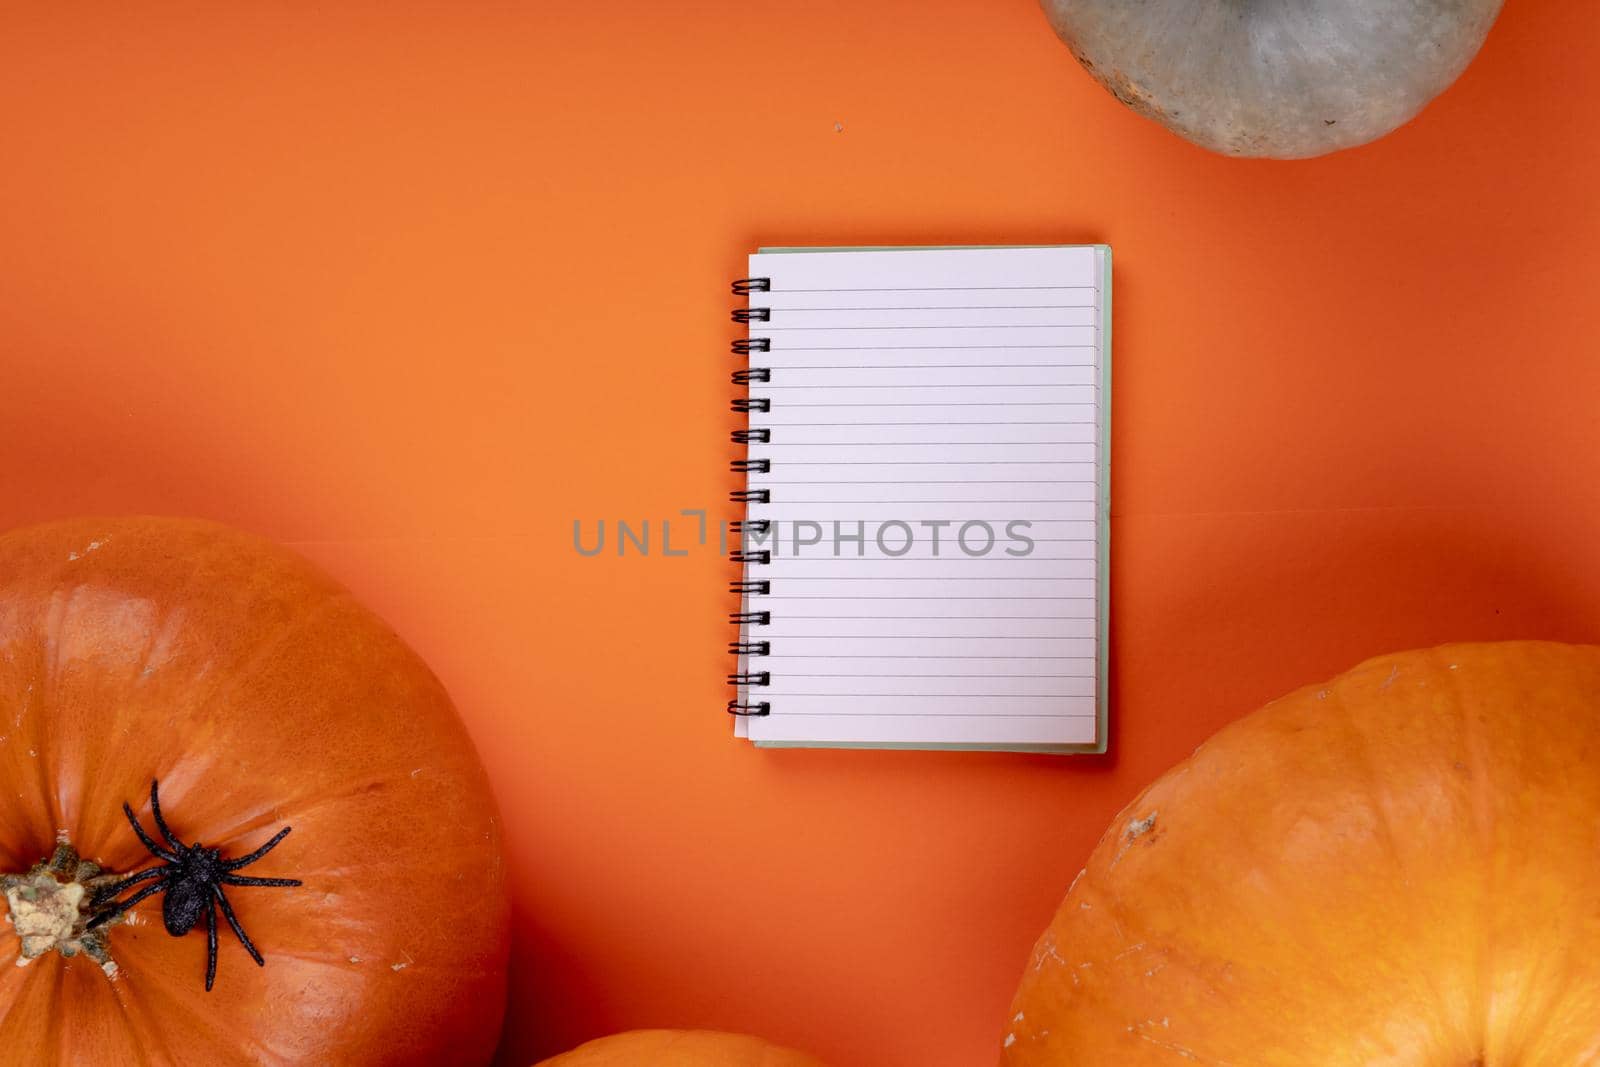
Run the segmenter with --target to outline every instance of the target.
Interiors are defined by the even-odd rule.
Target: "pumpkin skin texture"
[[[1225,155],[1289,159],[1311,157],[1371,142],[1406,123],[1458,78],[1479,50],[1501,8],[1503,0],[1041,0],[1049,22],[1085,68],[1123,103],[1197,145]]]
[[[1033,953],[1016,996],[1000,1062],[1008,1066],[1235,1064],[1256,1067],[1576,1067],[1600,1063],[1600,648],[1520,642],[1453,646],[1376,658],[1325,684],[1304,688],[1223,729],[1126,807],[1096,848]]]
[[[594,1040],[568,1052],[543,1061],[537,1067],[824,1067],[820,1062],[801,1053],[771,1045],[757,1038],[734,1034],[704,1031],[640,1030]]]
[[[153,834],[149,783],[159,777],[161,809],[178,838],[242,857],[287,825],[294,831],[243,875],[302,879],[302,888],[227,888],[228,899],[266,962],[257,967],[220,916],[217,986],[205,992],[206,923],[180,938],[163,928],[161,893],[136,906],[129,921],[103,928],[115,976],[86,956],[48,951],[19,968],[21,945],[13,927],[0,927],[0,1063],[43,1065],[468,1065],[489,1061],[503,1014],[509,919],[498,818],[485,773],[442,685],[390,629],[308,562],[263,540],[206,522],[142,519],[61,521],[0,536],[0,871],[18,875],[51,853],[59,834],[104,868],[128,873],[154,864],[123,816],[126,801]]]

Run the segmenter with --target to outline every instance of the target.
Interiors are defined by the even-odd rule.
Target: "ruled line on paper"
[[[800,366],[776,368],[786,375],[790,373],[829,370],[853,371],[858,370],[909,370],[932,369],[975,369],[979,370],[1002,369],[1086,369],[1087,364],[1071,363],[1029,363],[1007,364],[942,363],[938,364],[873,364],[851,365],[824,365],[808,364]]]
[[[1046,459],[1044,460],[999,460],[981,461],[959,460],[921,461],[886,461],[872,460],[850,461],[810,461],[788,460],[783,461],[783,466],[827,466],[900,465],[909,466],[987,464],[1008,465],[1060,465],[1069,461]]]
[[[1073,349],[1097,349],[1099,345],[1089,344],[1014,344],[1010,345],[917,345],[893,346],[774,346],[772,351],[883,351],[934,350],[976,350]],[[1092,329],[1092,327],[1076,327],[1075,328]]]
[[[839,479],[820,481],[763,479],[760,487],[792,485],[796,486],[809,485],[1011,485],[1053,485],[1074,483],[1050,479],[1039,480],[1017,479],[920,480],[906,479],[882,480],[847,480]],[[1080,480],[1075,484],[1093,484],[1092,480]],[[948,501],[953,503],[966,501]]]
[[[782,331],[833,331],[850,332],[861,331],[925,329],[954,330],[981,329],[985,330],[1008,329],[1044,329],[1093,328],[1085,324],[1073,323],[984,324],[956,325],[942,325],[935,327],[919,324],[894,325],[812,326],[787,326],[762,323],[763,333]]]
[[[1079,402],[1027,402],[1023,403],[991,402],[964,402],[960,401],[940,402],[901,402],[892,402],[894,407],[985,407],[1004,406],[1027,407],[1085,407],[1090,405]],[[886,401],[817,403],[798,403],[785,401],[785,408],[801,408],[830,407],[834,408],[855,407],[882,408],[890,403]]]
[[[801,426],[810,427],[833,426],[1096,426],[1094,419],[1066,419],[1066,421],[1050,422],[784,422],[783,426]]]
[[[969,504],[973,503],[1015,505],[1030,504],[1083,503],[1083,501],[1067,498],[1039,498],[1035,499],[1007,499],[1003,500],[987,499],[972,501],[941,499],[897,499],[885,502],[895,504]],[[860,504],[865,502],[858,500],[799,500],[773,503],[815,504],[831,506],[838,505]]]
[[[777,382],[761,382],[759,392],[782,389],[795,390],[834,390],[847,389],[852,391],[872,389],[933,388],[968,389],[979,388],[1058,388],[1097,389],[1097,385],[1090,383],[1034,382],[956,383],[901,385],[892,384],[876,385],[830,385],[788,384]]]
[[[885,447],[910,447],[945,446],[947,442],[937,441],[875,441],[790,442],[779,440],[772,440],[755,446],[763,449],[778,448],[843,446],[876,448]],[[973,442],[959,442],[963,446],[984,446],[1013,444],[1018,442],[977,441]],[[1079,442],[1063,441],[1040,441],[1032,443],[1056,446],[1074,444]]]
[[[921,307],[909,305],[898,307],[871,307],[864,304],[860,307],[803,307],[798,304],[785,304],[780,307],[773,307],[773,312],[859,312],[1066,312],[1070,310],[1094,310],[1093,304],[931,304]],[[798,290],[785,290],[789,293],[798,293]]]
[[[1066,286],[1032,285],[1034,286],[951,286],[929,287],[872,287],[850,288],[774,288],[769,291],[782,293],[793,292],[822,293],[865,292],[892,292],[983,291],[1031,291],[1094,290],[1094,285]]]
[[[879,712],[863,712],[875,718],[976,718],[973,712]],[[1060,712],[1005,712],[1005,718],[1095,718],[1084,713]],[[998,696],[1034,699],[1035,693],[963,693],[959,696],[993,697]],[[947,696],[943,693],[870,693],[863,696]],[[783,696],[850,696],[850,694],[830,693],[787,693]],[[787,715],[838,715],[838,712],[783,712]],[[1057,696],[1075,696],[1071,693],[1058,694],[1044,694],[1052,699]]]
[[[988,661],[996,658],[1038,660],[1094,660],[1093,656],[1007,656],[999,657],[988,655],[976,656],[951,655],[942,653],[937,656],[941,661],[965,659]],[[790,654],[785,658],[803,659],[812,658],[831,659],[865,659],[878,660],[902,658],[930,658],[925,656],[902,655],[898,656],[874,653],[856,655],[852,654],[822,655]],[[941,676],[933,674],[924,674],[918,676],[931,677]],[[842,675],[849,677],[858,677],[861,675]]]

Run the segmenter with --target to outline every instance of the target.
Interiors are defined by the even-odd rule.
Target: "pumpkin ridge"
[[[1400,664],[1392,657],[1384,656],[1369,661],[1318,692],[1327,694],[1328,711],[1333,720],[1341,725],[1350,746],[1349,753],[1353,764],[1359,771],[1361,783],[1351,794],[1362,798],[1372,812],[1389,860],[1402,881],[1411,876],[1407,853],[1401,848],[1391,811],[1393,793],[1373,754],[1373,741],[1368,731],[1364,730],[1347,694],[1352,683],[1374,676],[1388,666],[1388,671],[1375,687],[1380,699],[1400,677]],[[1448,998],[1436,974],[1425,969],[1414,977],[1428,985],[1430,1009],[1436,1025],[1446,1025]]]
[[[152,1061],[165,1067],[193,1062],[193,1048],[226,1048],[230,1035],[218,1021],[192,1001],[186,1002],[177,992],[178,987],[159,981],[138,981],[131,961],[127,968],[131,981],[112,983],[110,993],[125,1010],[122,1015],[126,1020],[137,1014],[147,1025],[129,1032],[130,1044],[142,1048],[149,1043],[160,1047],[160,1055]],[[182,1019],[182,1028],[172,1028],[172,1039],[185,1041],[188,1051],[175,1053],[173,1043],[162,1036],[164,1028],[155,1021],[157,1014],[172,1014]],[[203,965],[204,947],[197,945],[196,960]],[[204,1045],[195,1039],[203,1035]]]
[[[1514,1047],[1485,1049],[1485,1063],[1492,1052],[1496,1060],[1514,1064],[1541,1062],[1537,1052],[1529,1053],[1528,1044],[1535,1044],[1548,1028],[1548,1023],[1564,1005],[1555,984],[1539,980],[1551,972],[1560,974],[1569,968],[1581,938],[1576,935],[1581,928],[1580,916],[1572,915],[1567,918],[1566,936],[1557,937],[1554,951],[1541,952],[1534,975],[1519,989],[1508,1025],[1497,1026],[1492,999],[1486,996],[1483,1017],[1485,1041],[1496,1034],[1524,1035],[1524,1041]],[[1486,959],[1491,972],[1499,964],[1493,949],[1495,924],[1486,921]],[[1492,909],[1500,898],[1495,890],[1497,867],[1491,862],[1488,866],[1489,889],[1486,898]],[[1484,793],[1483,805],[1487,810],[1492,781],[1491,764],[1486,764],[1479,782]],[[1529,1010],[1528,990],[1547,989],[1534,1010]],[[1542,646],[1541,651],[1556,652],[1560,646]],[[1563,673],[1571,673],[1571,663],[1560,664]],[[1459,688],[1463,680],[1458,678],[1453,683]],[[1536,694],[1524,693],[1531,699]]]
[[[64,813],[57,825],[62,827],[71,826],[81,835],[81,840],[88,840],[87,828],[81,824],[85,813],[105,810],[116,811],[121,799],[101,798],[96,788],[115,789],[114,777],[99,773],[99,769],[113,763],[117,757],[118,731],[112,727],[85,737],[80,743],[82,755],[78,780],[81,784],[81,794],[77,798],[78,811]],[[152,629],[152,636],[147,641],[136,666],[135,678],[142,679],[152,673],[151,658],[176,631],[181,632],[182,620],[175,612],[164,608],[159,610]],[[110,715],[119,717],[123,710],[120,705],[111,708]]]
[[[25,860],[6,846],[3,842],[0,842],[0,870],[9,869],[24,869],[28,866]]]
[[[18,741],[25,739],[35,765],[36,783],[43,808],[47,814],[45,829],[60,829],[63,825],[55,790],[51,788],[51,768],[55,765],[50,756],[52,747],[47,744],[49,733],[45,725],[46,715],[24,716],[26,731]],[[53,705],[52,696],[59,671],[62,596],[59,591],[51,596],[48,608],[42,622],[45,629],[45,642],[52,655],[42,661],[43,673],[39,680],[39,692],[30,692],[31,697],[49,707]]]
[[[1081,959],[1083,944],[1061,937],[1059,915],[1034,946],[1034,974],[1050,961],[1077,972],[1090,971],[1083,980],[1073,979],[1073,997],[1084,998],[1105,1018],[1122,1018],[1127,1009],[1094,976],[1091,969],[1109,965],[1159,940],[1159,963],[1149,971],[1150,975],[1169,968],[1183,971],[1220,1003],[1228,1000],[1226,989],[1199,964],[1203,953],[1181,937],[1136,920],[1113,883],[1129,876],[1113,872],[1127,849],[1122,846],[1101,873],[1092,862],[1075,881],[1060,912],[1070,914],[1076,908],[1108,915],[1115,938],[1115,951],[1099,951],[1093,959],[1074,963],[1060,952],[1064,946]],[[1109,841],[1132,843],[1147,837],[1161,808],[1176,809],[1181,806],[1171,794],[1177,787],[1177,779],[1163,779],[1146,788],[1116,816],[1096,850],[1097,856]],[[1198,1045],[1162,1041],[1135,1022],[1125,1024],[1127,1032],[1185,1060],[1215,1067],[1245,1067],[1213,1053],[1198,1051]],[[1141,810],[1151,812],[1142,819],[1133,814]]]
[[[1475,706],[1462,705],[1457,646],[1444,646],[1429,652],[1437,676],[1444,679],[1452,698],[1452,706],[1462,707],[1463,753],[1468,767],[1468,786],[1473,824],[1479,840],[1479,855],[1483,857],[1484,899],[1490,911],[1496,898],[1497,880],[1494,861],[1495,821],[1490,793],[1492,777],[1488,770],[1491,758]],[[1496,969],[1494,923],[1486,921],[1479,924],[1482,934],[1476,971],[1477,991],[1473,1023],[1478,1027],[1477,1039],[1480,1049],[1492,1032],[1494,1009],[1493,1005]]]
[[[329,590],[328,594],[310,604],[303,605],[292,618],[282,621],[247,658],[234,664],[229,676],[198,699],[187,703],[187,712],[199,720],[213,718],[220,705],[225,705],[233,694],[244,689],[257,680],[264,666],[272,662],[277,652],[286,646],[296,633],[318,622],[335,607],[346,601],[355,606],[353,598],[341,590]],[[169,766],[157,768],[156,777],[165,780],[176,772]],[[195,771],[193,777],[203,777],[203,771]]]
[[[130,1044],[138,1059],[139,1067],[150,1067],[159,1060],[152,1058],[150,1046],[154,1046],[160,1057],[170,1062],[172,1057],[158,1029],[152,1026],[140,1026],[133,1017],[136,998],[127,997],[123,985],[113,983],[110,989],[112,1002],[116,1005],[118,1015],[131,1039]]]

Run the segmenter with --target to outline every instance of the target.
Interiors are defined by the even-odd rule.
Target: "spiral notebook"
[[[729,710],[737,735],[763,746],[938,748],[1066,752],[1104,751],[1106,743],[1111,254],[1105,245],[947,248],[765,249],[749,257],[748,277],[736,282],[734,321],[747,327],[732,349],[747,364],[732,375],[741,392],[732,407],[749,420],[732,433],[743,454],[731,464],[745,484],[731,494],[745,509],[736,531],[739,603]]]

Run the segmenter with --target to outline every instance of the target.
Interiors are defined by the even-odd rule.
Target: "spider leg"
[[[124,913],[151,895],[165,888],[166,878],[162,877],[150,885],[145,887],[128,899],[118,903],[114,907],[91,918],[86,924],[85,929],[92,930],[118,916]]]
[[[286,826],[264,845],[248,855],[227,861],[222,864],[223,869],[229,871],[241,868],[257,861],[269,852],[290,833],[292,827]]]
[[[130,886],[153,878],[166,876],[168,868],[161,866],[146,869],[121,880],[113,885],[105,886],[95,891],[91,899],[92,903],[103,902],[119,895]]]
[[[139,822],[130,805],[124,803],[123,807],[126,817],[142,844],[154,855],[169,862],[178,862],[178,856],[173,852],[157,844],[148,834]]]
[[[297,879],[261,878],[224,873],[219,880],[224,884],[238,886],[264,886],[297,887],[303,885],[302,881]]]
[[[204,908],[207,921],[208,953],[205,987],[207,992],[211,991],[215,980],[218,952],[218,934],[215,908],[212,902],[208,900]]]
[[[224,916],[235,934],[254,960],[260,966],[264,966],[264,959],[243,930],[238,920],[220,886],[213,886],[213,891],[216,903],[221,909]]]
[[[159,831],[169,844],[179,852],[185,851],[185,844],[175,836],[165,822],[159,805],[158,788],[158,782],[153,779],[150,796],[153,817]]]

